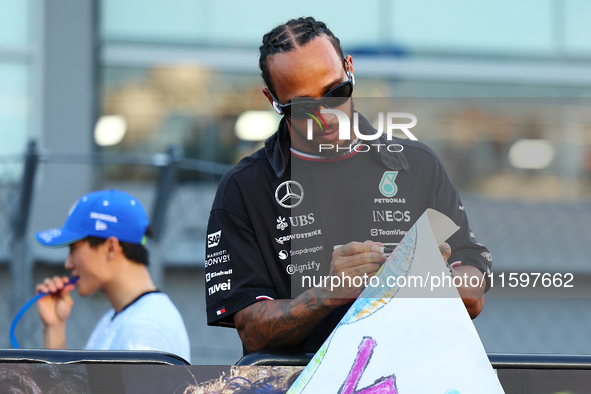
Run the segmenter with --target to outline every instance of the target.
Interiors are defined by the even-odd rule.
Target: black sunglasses
[[[355,79],[352,73],[345,68],[345,71],[349,79],[333,88],[329,91],[319,100],[311,100],[304,98],[292,98],[288,104],[280,104],[276,98],[269,92],[273,100],[273,107],[278,114],[287,116],[292,119],[306,119],[310,118],[309,111],[313,110],[317,111],[320,106],[328,108],[335,108],[344,104],[352,95],[355,83]],[[348,61],[344,58],[344,62],[348,65]]]

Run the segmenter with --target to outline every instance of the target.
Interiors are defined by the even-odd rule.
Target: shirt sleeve
[[[278,298],[274,284],[270,277],[252,225],[248,217],[240,211],[231,212],[224,208],[215,208],[211,211],[208,225],[206,247],[205,272],[206,304],[207,321],[208,325],[234,326],[233,317],[235,313],[251,304],[261,300],[270,300]]]
[[[441,163],[438,161],[438,176],[435,203],[436,203],[435,209],[445,214],[461,228],[447,240],[453,252],[448,260],[449,267],[456,267],[460,265],[468,265],[476,267],[485,275],[490,274],[492,267],[492,256],[488,249],[477,241],[475,235],[470,228],[465,208],[461,200],[458,192]],[[486,292],[490,287],[490,281],[487,280]]]

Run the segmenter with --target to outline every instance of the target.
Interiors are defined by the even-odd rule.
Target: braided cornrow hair
[[[278,26],[263,36],[262,40],[263,44],[259,47],[260,53],[259,66],[261,70],[261,74],[265,84],[274,96],[276,93],[272,87],[270,74],[267,62],[268,56],[288,52],[297,48],[305,45],[321,34],[328,37],[340,58],[344,58],[343,52],[340,44],[340,40],[329,30],[325,23],[316,20],[312,17],[303,17],[290,20],[284,24]]]

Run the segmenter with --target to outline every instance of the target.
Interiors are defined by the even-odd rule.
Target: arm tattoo
[[[304,339],[314,328],[317,324],[333,310],[335,306],[326,305],[323,299],[314,292],[309,290],[295,299],[285,300],[261,301],[249,306],[235,314],[234,319],[239,334],[245,347],[250,351],[289,347],[296,345]]]

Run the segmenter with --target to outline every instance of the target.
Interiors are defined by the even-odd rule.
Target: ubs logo
[[[278,186],[275,192],[275,196],[277,203],[281,206],[285,208],[293,208],[298,206],[303,201],[304,193],[303,187],[297,182],[292,180],[290,180],[282,183]]]
[[[294,227],[301,226],[299,227],[305,226],[311,224],[313,224],[315,220],[313,215],[315,214],[311,213],[307,215],[302,215],[291,217],[292,216],[289,217],[291,225]]]

